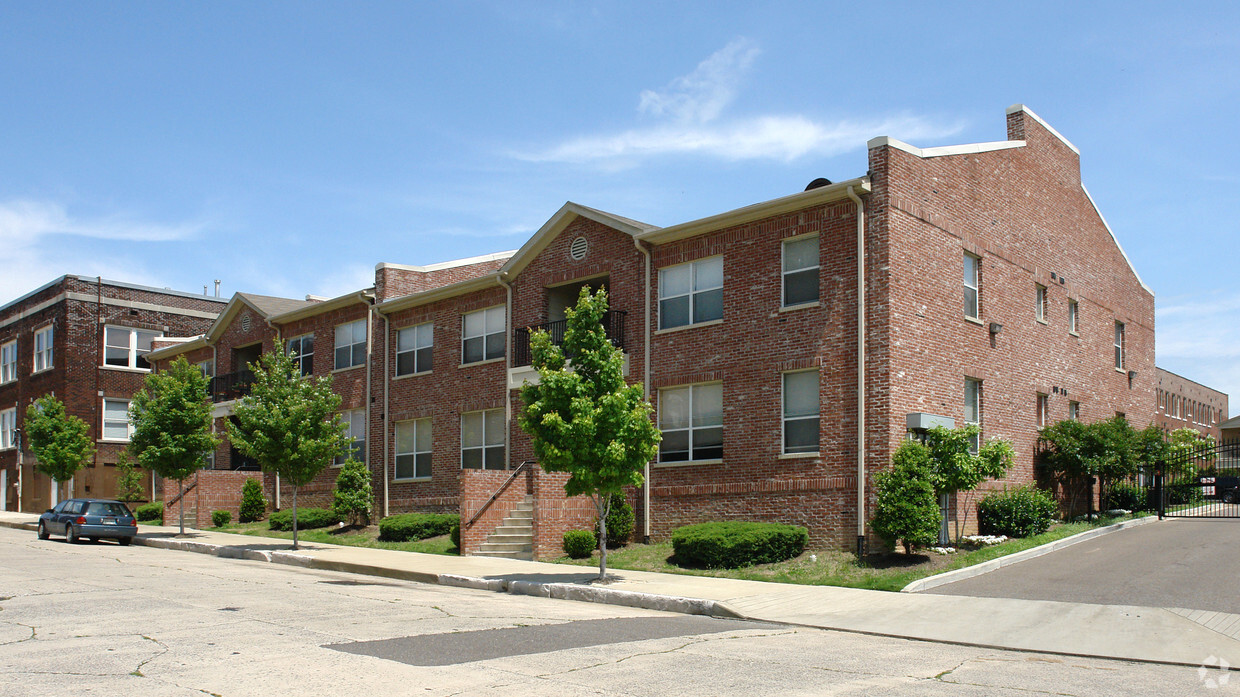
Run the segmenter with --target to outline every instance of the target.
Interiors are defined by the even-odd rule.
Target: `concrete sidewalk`
[[[1240,640],[1227,634],[1233,626],[1240,629],[1240,616],[1176,609],[885,592],[823,586],[808,586],[612,569],[617,580],[601,587],[589,583],[598,574],[582,567],[494,558],[445,556],[310,543],[293,553],[285,541],[191,529],[184,537],[176,537],[176,528],[142,525],[135,544],[242,559],[537,596],[623,605],[684,613],[734,617],[851,632],[1006,649],[1195,666],[1219,658],[1240,667]],[[0,525],[35,530],[36,515],[0,512]]]

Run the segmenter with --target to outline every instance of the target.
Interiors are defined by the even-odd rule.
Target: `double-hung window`
[[[1068,419],[1075,421],[1080,421],[1080,406],[1079,402],[1071,401],[1068,407]]]
[[[462,364],[474,363],[503,357],[505,350],[505,308],[501,306],[464,314],[463,319],[462,346]]]
[[[394,476],[396,480],[419,479],[429,479],[432,475],[432,445],[431,418],[425,418],[411,421],[398,422],[395,426],[395,471]]]
[[[819,416],[820,407],[818,370],[808,370],[783,373],[783,454],[815,453],[819,451]]]
[[[16,380],[17,350],[17,341],[12,341],[0,346],[0,384],[7,383]]]
[[[8,449],[16,447],[16,407],[0,411],[0,450]]]
[[[1036,284],[1035,293],[1035,317],[1037,321],[1045,323],[1047,320],[1047,287],[1040,284]]]
[[[366,444],[366,414],[365,409],[355,409],[341,412],[341,419],[346,428],[344,432],[349,436],[351,443],[348,452],[335,458],[334,465],[342,465],[350,458],[360,462],[365,462]]]
[[[505,469],[505,422],[503,410],[499,409],[482,411],[464,413],[461,417],[461,464],[462,468],[497,470]]]
[[[287,352],[300,372],[301,376],[307,376],[313,373],[314,340],[313,333],[287,340],[286,347]]]
[[[1038,393],[1036,407],[1036,424],[1038,428],[1043,428],[1048,425],[1049,403],[1049,395]]]
[[[113,399],[103,399],[103,424],[102,438],[108,440],[129,440],[133,432],[128,413],[130,404],[129,400]]]
[[[53,368],[53,327],[49,326],[35,332],[34,337],[33,373]]]
[[[1073,334],[1078,334],[1078,329],[1079,307],[1078,301],[1074,299],[1070,299],[1068,302],[1068,318],[1069,332]]]
[[[659,270],[659,312],[660,330],[723,319],[723,256],[717,256]]]
[[[154,339],[162,335],[160,332],[122,327],[105,327],[105,342],[104,365],[149,370],[150,366],[146,359],[146,355],[151,352]]]
[[[818,234],[786,240],[782,244],[782,307],[788,307],[805,304],[816,303],[819,299],[819,241]]]
[[[663,437],[660,445],[659,462],[673,462],[721,459],[723,454],[722,439],[722,383],[712,383],[663,389],[659,394],[659,424]]]
[[[366,347],[367,333],[366,320],[362,319],[335,327],[334,360],[334,369],[338,370],[363,365],[366,360]]]
[[[401,329],[397,333],[396,362],[396,376],[430,372],[432,368],[433,340],[433,323],[426,323]]]
[[[966,318],[980,319],[980,258],[966,252],[963,256],[963,300],[964,314]]]
[[[978,426],[979,433],[971,438],[970,451],[975,454],[979,451],[981,437],[980,431],[982,424],[982,381],[971,378],[965,378],[965,398],[964,419],[965,423]]]
[[[1125,365],[1125,358],[1124,354],[1125,350],[1125,325],[1121,322],[1116,321],[1114,331],[1114,350],[1115,368],[1118,370],[1123,370]]]

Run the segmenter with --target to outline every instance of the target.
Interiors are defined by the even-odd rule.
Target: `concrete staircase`
[[[525,500],[509,511],[502,522],[480,547],[474,556],[485,556],[529,560],[533,560],[533,525],[534,505],[532,496],[526,496]]]

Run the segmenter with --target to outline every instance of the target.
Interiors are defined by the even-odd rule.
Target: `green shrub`
[[[738,568],[751,565],[784,561],[800,554],[808,541],[808,531],[802,527],[784,524],[734,521],[706,523],[679,528],[673,532],[672,538],[675,560],[678,565],[711,568]]]
[[[264,497],[261,483],[253,478],[247,478],[242,488],[242,494],[239,512],[239,522],[244,523],[254,522],[261,519],[266,511],[267,502]]]
[[[903,546],[906,554],[911,554],[913,548],[933,545],[937,542],[941,523],[941,512],[931,480],[931,456],[927,446],[915,441],[906,441],[893,453],[893,469],[877,473],[874,477],[876,496],[875,514],[871,524],[876,533],[894,547],[898,541]]]
[[[372,488],[370,472],[364,464],[350,457],[342,466],[337,476],[332,509],[342,518],[354,525],[368,525],[372,498]]]
[[[231,521],[231,512],[224,510],[214,510],[211,515],[213,525],[218,528],[228,525]]]
[[[595,532],[587,530],[569,530],[563,534],[563,549],[568,556],[574,559],[582,559],[590,557],[598,543]]]
[[[1204,500],[1203,490],[1200,485],[1195,483],[1186,485],[1174,484],[1170,484],[1165,486],[1168,505],[1180,505],[1200,503]]]
[[[449,534],[452,543],[459,551],[460,547],[460,537],[461,531],[459,522],[453,524]]]
[[[1147,491],[1145,487],[1124,483],[1116,483],[1108,486],[1103,499],[1102,510],[1121,509],[1133,511],[1142,511],[1150,509],[1147,503]]]
[[[609,549],[621,547],[628,542],[633,532],[635,524],[635,516],[632,508],[623,495],[612,495],[610,503],[610,508],[607,519],[607,545]],[[596,519],[595,528],[595,547],[597,548],[598,525]]]
[[[1049,493],[1032,486],[1025,486],[1016,489],[991,493],[978,502],[978,521],[981,534],[998,535],[1021,538],[1040,534],[1048,530],[1058,511],[1058,505]]]
[[[140,522],[162,522],[164,506],[162,501],[155,501],[139,506],[135,510],[135,517]]]
[[[297,525],[299,530],[319,528],[335,525],[340,522],[340,517],[333,511],[320,508],[298,508],[297,513]],[[268,519],[269,529],[276,531],[292,531],[293,513],[292,509],[286,509],[271,514]]]
[[[379,540],[397,542],[420,540],[450,533],[454,525],[459,525],[459,515],[451,514],[412,513],[388,516],[379,521]]]

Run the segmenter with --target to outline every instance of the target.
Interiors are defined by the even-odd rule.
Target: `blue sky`
[[[334,295],[369,285],[377,261],[420,264],[516,248],[567,200],[664,226],[798,191],[815,176],[841,180],[866,172],[865,140],[885,134],[922,147],[1004,139],[1004,108],[1024,102],[1080,148],[1085,183],[1158,302],[1158,364],[1234,395],[1232,413],[1240,413],[1240,289],[1236,232],[1240,206],[1235,115],[1240,112],[1240,7],[1233,3],[814,3],[380,3],[3,2],[0,13],[0,303],[69,271],[193,291],[220,278],[226,295],[239,290],[279,295]]]

